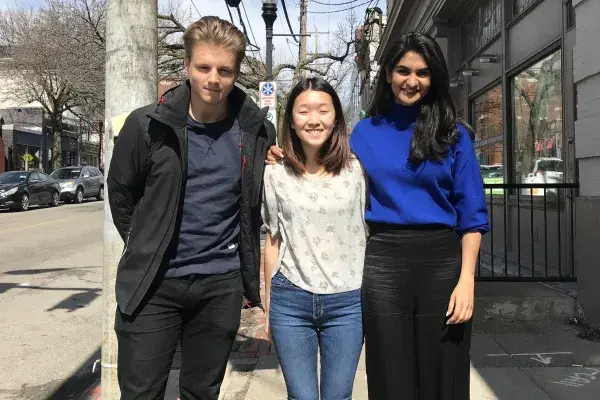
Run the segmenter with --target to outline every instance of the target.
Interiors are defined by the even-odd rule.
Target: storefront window
[[[474,145],[477,159],[480,165],[482,175],[485,183],[504,183],[503,140],[502,87],[499,85],[476,98],[473,102],[473,126],[476,133]],[[501,189],[494,189],[496,193],[501,193]]]
[[[543,183],[548,184],[564,182],[563,144],[562,140],[563,136],[561,75],[561,52],[558,51],[529,67],[515,77],[512,82],[514,100],[513,109],[513,115],[515,146],[515,164],[516,181],[522,183]],[[534,194],[543,194],[542,190],[534,190]]]

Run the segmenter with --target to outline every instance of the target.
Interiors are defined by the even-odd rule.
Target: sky
[[[368,4],[360,5],[370,0],[355,0],[349,4],[337,5],[337,4],[350,2],[352,0],[314,0],[318,3],[332,4],[330,5],[318,4],[309,0],[308,31],[330,32],[330,34],[319,34],[307,39],[308,51],[312,53],[315,49],[315,38],[318,38],[318,50],[323,53],[331,50],[331,43],[335,48],[336,38],[335,34],[338,30],[339,23],[347,21],[348,11],[330,13],[330,11],[340,10],[359,5],[353,11],[358,19],[363,21],[365,10]],[[200,15],[196,8],[204,15],[215,15],[230,20],[224,0],[158,0],[160,9],[164,9],[170,3],[180,3],[180,9],[193,19],[197,19]],[[244,12],[244,7],[240,7],[251,42],[259,46],[264,58],[265,38],[265,27],[261,15],[262,0],[243,0],[242,3],[245,7],[247,18]],[[274,63],[297,61],[298,53],[298,47],[292,38],[274,37]],[[19,8],[38,7],[44,4],[46,0],[0,0],[0,9],[9,8]],[[295,33],[299,32],[299,0],[285,0],[290,20]],[[274,26],[274,34],[289,33],[282,6],[282,0],[278,0],[278,16]],[[371,0],[371,6],[377,5],[384,10],[386,1],[380,0]],[[232,9],[235,24],[241,28],[236,10]],[[313,14],[309,12],[321,12],[325,14]]]
[[[312,36],[307,39],[307,50],[309,54],[316,51],[322,53],[329,52],[341,55],[345,49],[340,53],[339,24],[348,24],[349,13],[353,13],[357,23],[364,20],[366,7],[379,6],[385,14],[385,0],[309,0],[307,24],[309,34],[318,31],[322,34]],[[159,11],[165,12],[170,6],[177,5],[180,14],[186,15],[188,20],[180,22],[186,25],[202,16],[215,15],[228,20],[230,19],[225,0],[158,0]],[[250,41],[260,48],[260,54],[254,53],[255,57],[265,61],[265,25],[261,15],[262,0],[242,0],[240,8]],[[300,0],[278,0],[278,16],[274,26],[274,34],[290,34],[281,2],[285,1],[291,25],[295,33],[299,33],[299,6]],[[274,37],[273,67],[281,63],[298,64],[298,46],[291,37]],[[0,0],[0,9],[11,8],[35,8],[45,4],[47,0]],[[356,81],[353,82],[350,74],[343,72],[338,92],[343,102],[349,102]],[[290,70],[277,76],[280,85],[288,87],[292,83]],[[231,8],[235,25],[241,28],[237,10]],[[351,40],[350,34],[352,30],[347,28],[345,41]],[[336,64],[333,69],[340,75],[340,64]],[[354,8],[348,12],[347,8]]]

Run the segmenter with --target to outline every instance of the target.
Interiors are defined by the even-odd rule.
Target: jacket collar
[[[168,125],[175,129],[181,129],[186,126],[191,92],[189,80],[184,83],[166,92],[161,98],[155,110],[151,113],[148,116]],[[261,129],[264,125],[268,107],[260,109],[248,95],[236,85],[228,96],[229,110],[230,114],[237,117],[240,127],[244,132],[256,135],[262,134],[265,135],[264,130]]]

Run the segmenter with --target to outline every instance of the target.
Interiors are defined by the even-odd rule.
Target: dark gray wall
[[[576,200],[575,267],[578,280],[578,300],[588,321],[594,324],[600,325],[600,248],[599,244],[600,230],[600,197],[578,197]]]
[[[574,82],[576,86],[578,107],[575,125],[575,151],[579,168],[580,196],[576,200],[576,269],[578,277],[578,299],[588,320],[593,323],[600,325],[600,248],[599,244],[600,230],[600,117],[599,111],[600,101],[598,94],[600,90],[600,26],[600,0],[573,0],[576,13],[576,42],[573,54]]]
[[[497,62],[489,64],[481,63],[477,57],[471,64],[471,68],[479,69],[479,75],[464,79],[470,79],[470,88],[471,93],[476,93],[489,85],[493,82],[498,80],[502,75],[502,65],[503,59],[501,38],[498,38],[485,48],[481,53],[496,53],[499,57]]]
[[[507,60],[509,69],[516,66],[527,59],[531,54],[543,48],[562,36],[563,27],[562,20],[562,0],[545,0],[529,12],[521,19],[509,28],[507,32],[508,38],[508,49]]]

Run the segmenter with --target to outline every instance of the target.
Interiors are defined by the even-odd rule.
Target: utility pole
[[[308,0],[300,0],[300,34],[299,57],[299,65],[303,65],[307,59],[307,24],[308,4]],[[302,69],[300,72],[301,76],[305,76],[306,72]]]
[[[262,16],[265,23],[266,33],[266,64],[267,80],[273,80],[272,61],[273,45],[272,43],[273,39],[273,25],[277,17],[277,0],[263,0],[262,12]]]
[[[314,49],[314,53],[315,55],[321,53],[319,50],[319,44],[318,39],[319,41],[319,35],[328,35],[331,33],[328,31],[324,32],[320,32],[319,33],[318,28],[316,25],[314,26],[315,30],[314,32],[306,32],[310,35],[309,36],[315,35]]]
[[[108,173],[115,140],[127,115],[136,108],[157,101],[158,80],[157,67],[157,0],[108,0],[106,19],[106,72],[105,95],[105,177]],[[109,193],[105,190],[104,218],[103,295],[103,338],[101,362],[102,380],[101,385],[102,391],[101,396],[103,400],[116,400],[121,397],[117,378],[117,342],[114,330],[114,319],[116,307],[115,292],[115,284],[117,268],[123,248],[123,242],[113,223],[108,200]]]

